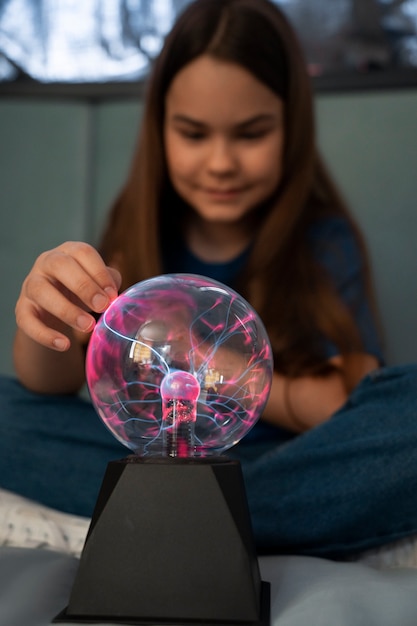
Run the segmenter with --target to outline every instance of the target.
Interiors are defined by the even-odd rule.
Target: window
[[[160,49],[164,37],[178,13],[190,0],[59,0],[0,0],[0,86],[57,85],[88,86],[92,93],[102,86],[111,84],[119,92],[140,82],[146,75],[150,62]],[[308,66],[315,82],[325,88],[352,88],[356,86],[417,85],[417,0],[275,0],[292,22],[305,49]]]

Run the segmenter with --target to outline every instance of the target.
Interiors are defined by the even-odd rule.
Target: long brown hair
[[[241,65],[283,99],[285,104],[285,147],[282,179],[275,196],[266,208],[252,247],[251,255],[236,287],[257,310],[265,323],[272,345],[276,369],[291,376],[324,371],[327,361],[317,337],[326,336],[338,346],[342,355],[362,350],[359,334],[352,317],[315,261],[307,241],[307,230],[319,216],[342,215],[349,221],[363,255],[365,271],[367,262],[362,239],[316,149],[312,90],[303,53],[292,28],[278,7],[267,0],[196,0],[186,7],[167,37],[161,53],[155,62],[148,83],[140,135],[127,180],[111,211],[100,249],[106,260],[117,264],[122,273],[124,287],[163,272],[162,251],[166,238],[178,236],[183,205],[170,184],[165,157],[163,135],[166,94],[175,75],[186,65],[203,54]]]

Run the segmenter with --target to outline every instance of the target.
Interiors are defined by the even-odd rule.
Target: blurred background
[[[189,0],[0,0],[0,373],[13,373],[11,349],[15,329],[14,306],[23,280],[39,252],[72,238],[95,243],[110,205],[126,175],[141,118],[143,86],[150,67],[176,15]],[[417,0],[277,0],[300,34],[315,92],[317,127],[320,146],[328,164],[363,229],[370,249],[384,328],[389,365],[417,360],[417,306],[415,272],[417,265],[417,25]]]

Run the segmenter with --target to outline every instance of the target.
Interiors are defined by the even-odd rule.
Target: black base
[[[239,463],[223,457],[211,460],[167,459],[144,459],[129,457],[108,465],[91,523],[67,608],[55,618],[54,622],[110,623],[171,626],[270,626],[270,584],[261,581],[241,471]]]
[[[124,625],[124,624],[136,626],[270,626],[270,583],[262,580],[261,588],[260,620],[255,622],[227,622],[201,620],[194,622],[186,621],[154,620],[150,619],[144,620],[135,617],[133,622],[131,618],[117,617],[117,624]],[[115,616],[86,616],[69,614],[65,608],[53,621],[53,623],[80,623],[89,624],[106,623],[115,624]]]

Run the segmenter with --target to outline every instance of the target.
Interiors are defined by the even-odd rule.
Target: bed
[[[262,578],[271,583],[271,626],[415,626],[417,622],[417,541],[412,538],[384,548],[363,554],[357,561],[337,562],[318,558],[298,556],[264,556],[259,559]],[[48,508],[9,492],[0,489],[0,626],[50,626],[54,617],[66,606],[89,524],[89,519],[70,515]]]

